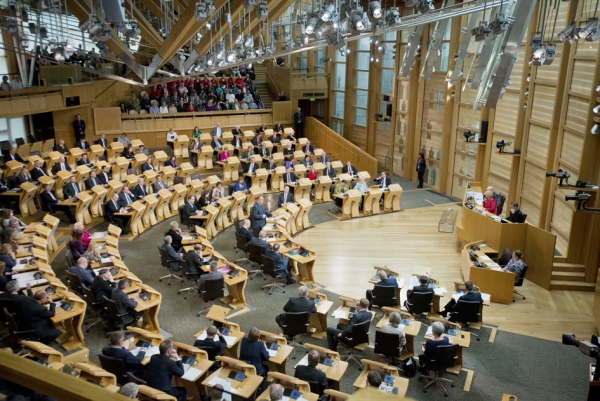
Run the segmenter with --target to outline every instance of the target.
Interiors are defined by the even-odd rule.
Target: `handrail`
[[[281,92],[276,82],[272,76],[268,68],[265,65],[264,69],[266,73],[277,90],[278,93]]]
[[[122,114],[122,120],[151,119],[173,118],[182,117],[202,117],[223,116],[234,115],[232,116],[254,114],[272,114],[272,108],[267,109],[239,110],[213,111],[197,112],[158,113],[160,114]]]
[[[311,77],[323,77],[325,78],[330,74],[326,73],[308,72],[304,73],[292,73],[292,76],[295,77],[300,76]]]
[[[42,95],[44,94],[62,92],[62,87],[56,86],[52,87],[48,87],[29,87],[17,90],[0,91],[0,98],[4,98],[22,96]]]

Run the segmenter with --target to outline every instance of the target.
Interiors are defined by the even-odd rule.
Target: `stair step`
[[[567,261],[567,257],[565,256],[554,256],[554,262],[557,263],[566,263]]]
[[[563,263],[555,263],[557,262],[553,263],[553,272],[585,272],[585,266],[581,264]]]
[[[551,280],[550,290],[561,290],[576,291],[595,292],[596,283],[579,282],[569,281],[555,280]]]
[[[579,272],[559,271],[553,271],[551,276],[553,280],[574,281],[584,281],[585,279],[585,272]]]

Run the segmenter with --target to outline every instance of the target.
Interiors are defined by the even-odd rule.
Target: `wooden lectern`
[[[103,156],[105,152],[105,150],[101,145],[95,144],[90,146],[90,153],[89,151],[88,157],[92,163],[96,164],[98,161],[98,157]]]
[[[186,135],[178,135],[178,136],[177,140],[173,142],[175,156],[183,158],[189,158],[189,154],[188,150],[189,144],[190,141],[188,136]]]
[[[379,186],[373,186],[369,188],[369,192],[363,195],[363,213],[367,215],[378,214],[380,213],[380,208],[379,204],[383,194]]]
[[[160,150],[154,152],[153,162],[154,168],[155,166],[156,171],[161,171],[163,167],[164,162],[166,162],[169,158],[167,154],[164,151]]]
[[[7,178],[13,176],[13,175],[17,175],[24,166],[23,163],[21,163],[15,160],[11,160],[6,163],[7,168],[5,171],[5,175],[4,179],[7,180]]]
[[[91,188],[92,196],[91,203],[89,208],[92,216],[94,218],[103,216],[103,204],[106,203],[106,198],[108,191],[103,185],[97,185]]]
[[[110,142],[110,148],[108,149],[108,153],[107,162],[111,163],[112,164],[120,156],[124,149],[124,147],[121,143],[117,141],[118,142]]]
[[[398,211],[401,210],[400,203],[400,198],[402,194],[402,187],[398,184],[391,184],[388,190],[384,191],[384,212]]]
[[[73,170],[77,167],[77,160],[79,160],[84,152],[81,148],[76,147],[74,148],[69,149],[69,153],[70,153],[67,157],[67,161]]]
[[[171,190],[163,189],[158,192],[158,203],[156,207],[156,213],[157,221],[161,221],[172,216],[170,205],[171,200],[172,196]]]
[[[232,194],[232,203],[230,209],[230,214],[232,219],[237,218],[240,222],[246,217],[244,213],[244,208],[246,201],[247,196],[243,192],[239,191]]]
[[[233,223],[229,216],[229,213],[232,203],[230,200],[225,197],[221,197],[217,202],[219,206],[219,214],[216,219],[216,223],[217,231],[221,231],[232,225]]]
[[[312,181],[307,178],[299,178],[298,180],[298,184],[295,189],[294,195],[294,199],[295,199],[297,203],[300,199],[306,199],[310,201],[310,195],[312,187]]]
[[[345,196],[343,196],[342,215],[343,218],[351,218],[358,217],[359,213],[359,208],[358,208],[361,195],[360,191],[352,189],[347,192]]]
[[[332,179],[328,176],[324,175],[319,178],[314,191],[314,203],[320,203],[327,202],[331,201],[330,193],[330,189],[332,184]]]
[[[146,208],[145,212],[143,213],[142,220],[145,229],[149,228],[156,224],[157,224],[157,220],[155,212],[157,206],[159,202],[157,198],[153,195],[149,195],[144,196],[143,201],[145,202]]]
[[[283,176],[286,172],[286,168],[283,166],[278,166],[278,168],[277,166],[272,174],[271,172],[270,188],[272,192],[278,192],[283,191],[285,185],[284,183]]]
[[[230,181],[235,182],[239,179],[238,171],[240,167],[240,162],[239,158],[235,156],[231,156],[223,165],[223,177],[224,181]]]
[[[129,160],[123,157],[116,157],[114,165],[113,163],[112,171],[112,175],[113,179],[119,180],[124,178],[127,174],[127,170],[129,166]]]
[[[213,153],[214,151],[211,146],[202,146],[201,151],[202,152],[198,154],[198,168],[211,169],[213,169]]]
[[[257,187],[261,189],[262,191],[266,192],[267,190],[267,180],[269,175],[267,170],[263,168],[260,168],[255,170],[254,174],[248,174],[247,172],[246,176],[248,176],[252,178],[252,187]]]
[[[182,184],[178,184],[173,186],[173,192],[170,204],[171,208],[172,215],[176,215],[180,212],[177,209],[185,203],[185,196],[187,192],[186,186]]]
[[[306,229],[310,227],[311,225],[309,221],[309,212],[312,207],[312,203],[307,199],[301,199],[296,202],[300,205],[298,214],[296,218],[296,224],[298,231]]]
[[[180,164],[180,168],[177,175],[180,177],[184,177],[186,181],[187,184],[190,180],[189,176],[193,173],[194,169],[194,168],[191,163],[187,162],[185,162]]]
[[[164,166],[162,169],[162,179],[166,186],[172,186],[174,182],[174,178],[176,174],[176,170],[173,167],[169,166]]]

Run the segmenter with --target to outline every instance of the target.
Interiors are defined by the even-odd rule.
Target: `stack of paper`
[[[154,355],[160,354],[159,353],[159,347],[157,346],[150,346],[146,351],[146,352],[145,356],[150,357]]]
[[[408,289],[411,289],[419,285],[419,279],[418,277],[413,275],[414,276],[409,277],[408,281],[407,279]]]
[[[187,240],[185,241],[192,240],[193,240],[193,236],[189,235],[184,235],[186,236],[182,236],[182,240]]]
[[[267,349],[267,351],[270,357],[274,357],[277,356],[277,352],[279,351],[275,350]]]
[[[297,364],[296,366],[308,366],[308,354],[306,354]]]
[[[182,379],[190,381],[194,381],[202,372],[201,370],[193,367],[191,367],[187,369],[185,373],[182,377]]]
[[[15,265],[12,269],[13,271],[17,271],[22,270],[25,268],[26,264],[19,264]]]
[[[97,232],[93,234],[91,238],[94,239],[104,239],[106,236],[106,232]]]
[[[101,260],[100,260],[102,264],[108,264],[112,263],[112,259],[109,257],[107,258],[101,258]]]
[[[484,293],[481,294],[483,301],[491,300],[490,299],[490,294],[482,294]]]
[[[333,312],[333,317],[337,319],[344,318],[346,318],[346,312],[343,310],[338,309]]]
[[[434,294],[440,296],[447,292],[447,290],[445,288],[441,287],[434,289]]]

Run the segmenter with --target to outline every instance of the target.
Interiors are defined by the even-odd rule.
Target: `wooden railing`
[[[292,76],[292,72],[291,68],[287,67],[278,67],[270,63],[265,63],[264,66],[265,66],[267,83],[273,93],[277,93],[282,91],[285,92],[289,100],[290,96]]]
[[[367,171],[373,178],[377,177],[377,172],[378,162],[375,158],[338,134],[330,128],[325,125],[314,118],[308,117],[305,121],[304,134],[308,139],[317,143],[322,148],[345,164],[348,160],[360,171]]]
[[[0,117],[9,117],[32,114],[51,111],[60,109],[64,107],[63,92],[63,87],[30,87],[19,90],[0,91]]]

